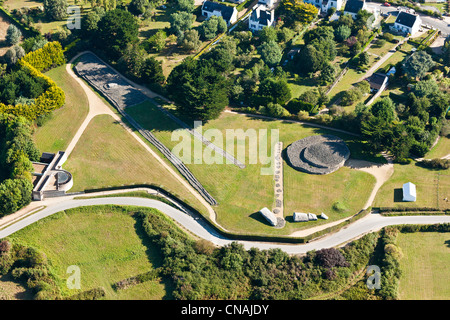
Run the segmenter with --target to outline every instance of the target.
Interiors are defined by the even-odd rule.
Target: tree
[[[201,25],[199,29],[201,35],[203,39],[208,40],[215,38],[218,34],[223,33],[227,31],[227,25],[223,18],[218,16],[211,16],[209,19],[204,21]]]
[[[344,106],[348,106],[351,105],[363,97],[362,93],[358,88],[354,87],[349,90],[345,91],[342,96],[340,104]]]
[[[367,52],[363,52],[359,55],[358,66],[363,66],[368,65],[370,61],[370,57],[368,53]]]
[[[175,8],[179,11],[192,13],[195,9],[195,4],[194,0],[175,0]]]
[[[20,40],[22,36],[22,34],[20,30],[14,25],[10,24],[7,30],[6,39],[6,41],[8,45],[13,45],[17,44]]]
[[[195,18],[193,17],[195,16],[190,13],[186,12],[176,12],[170,15],[170,31],[174,34],[178,36],[182,34],[185,31],[191,28],[192,24],[193,23]]]
[[[258,36],[261,43],[268,42],[272,42],[270,41],[276,42],[278,38],[277,31],[275,28],[271,27],[264,26],[261,30],[258,31]]]
[[[222,73],[216,70],[208,60],[195,60],[192,58],[187,58],[180,64],[173,69],[167,80],[167,90],[177,104],[177,109],[182,113],[193,119],[198,120],[207,121],[217,118],[228,104],[228,91],[229,83]]]
[[[307,45],[302,51],[302,55],[297,55],[294,59],[294,66],[297,72],[297,73],[301,73],[306,74],[316,72],[323,69],[326,64],[326,59],[323,53],[317,49],[312,45]]]
[[[351,28],[348,26],[344,25],[340,25],[335,31],[335,37],[338,42],[342,42],[348,38],[351,34]]]
[[[384,119],[387,123],[390,123],[396,119],[395,105],[394,104],[392,100],[388,97],[387,97],[378,101],[372,106],[370,110],[372,114],[376,117]]]
[[[330,269],[330,268],[337,267],[348,267],[349,265],[345,258],[339,250],[335,248],[326,248],[317,251],[314,258],[314,262],[318,265],[322,267]]]
[[[141,74],[141,80],[142,80],[147,84],[151,85],[152,84],[160,84],[164,83],[165,79],[163,72],[162,66],[162,62],[157,60],[153,57],[148,57],[145,61],[142,67]]]
[[[183,49],[189,52],[195,51],[196,50],[200,47],[201,43],[200,36],[197,30],[193,29],[184,32],[180,39],[180,44]]]
[[[66,17],[67,13],[67,9],[68,5],[66,0],[44,0],[43,7],[44,5],[44,11],[47,17],[52,20],[62,20]]]
[[[431,56],[427,52],[423,51],[419,51],[412,54],[406,61],[403,65],[403,70],[406,75],[413,78],[417,79],[421,79],[435,64]]]
[[[135,15],[139,15],[144,14],[145,11],[149,4],[149,0],[131,0],[128,7],[129,11]]]
[[[263,114],[268,116],[275,117],[285,117],[290,116],[290,112],[284,108],[279,104],[274,103],[270,102],[265,106],[260,107],[259,111]]]
[[[308,24],[316,17],[318,13],[318,9],[314,5],[307,3],[305,3],[301,0],[282,0],[281,4],[281,8],[286,14],[286,18],[289,24],[293,24],[297,20],[303,24]]]
[[[334,31],[332,27],[330,26],[319,26],[319,27],[309,30],[305,33],[303,38],[305,43],[305,44],[309,44],[314,40],[323,40],[321,39],[329,40],[327,39],[333,40],[334,38]]]
[[[114,9],[116,10],[109,11],[104,15],[98,23],[98,26],[95,39],[93,39],[94,43],[101,49],[108,53],[113,59],[118,59],[127,47],[128,44],[137,43],[139,40],[138,36],[139,32],[139,26],[134,16],[130,13],[121,9]]]
[[[161,29],[148,39],[148,43],[149,45],[154,51],[159,52],[164,49],[166,45],[167,35],[165,31]]]
[[[98,25],[98,23],[105,14],[106,12],[103,7],[95,7],[83,18],[82,23],[82,31],[85,35],[89,37],[92,36],[97,29]]]
[[[262,60],[268,65],[273,66],[279,63],[282,57],[282,53],[281,49],[278,44],[274,41],[270,41],[270,42],[263,43],[259,48]]]
[[[258,94],[259,96],[264,97],[264,101],[271,102],[278,104],[283,105],[291,98],[291,92],[288,84],[285,79],[278,79],[268,78],[261,82],[259,87]]]
[[[4,57],[6,62],[8,66],[11,66],[17,63],[17,61],[24,57],[25,55],[25,51],[21,46],[17,45],[15,45],[6,52]]]
[[[328,63],[327,62],[321,71],[319,78],[319,79],[323,84],[327,84],[332,82],[335,80],[336,74],[336,69],[332,64]]]

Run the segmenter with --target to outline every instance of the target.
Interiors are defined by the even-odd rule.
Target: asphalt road
[[[218,233],[200,218],[156,200],[144,198],[126,197],[107,197],[105,198],[81,199],[77,200],[71,199],[50,204],[44,209],[22,219],[0,231],[0,239],[10,235],[39,220],[61,211],[77,207],[97,205],[118,205],[137,206],[154,208],[162,212],[176,221],[186,229],[199,237],[210,241],[219,246],[227,245],[234,241],[226,238]],[[284,244],[263,242],[241,241],[236,241],[243,244],[246,249],[254,247],[261,249],[279,248],[290,254],[303,254],[309,251],[338,246],[351,240],[370,232],[376,231],[386,226],[404,224],[423,224],[450,223],[450,216],[407,216],[385,217],[378,214],[371,214],[334,233],[330,234],[319,239],[306,244]]]

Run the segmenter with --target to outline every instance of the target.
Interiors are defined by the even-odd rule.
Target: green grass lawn
[[[110,115],[101,115],[94,118],[88,126],[65,164],[64,168],[72,173],[74,180],[74,185],[71,191],[77,191],[114,186],[137,184],[151,184],[160,186],[199,210],[203,210],[203,205],[184,187],[141,145],[118,123]]]
[[[34,141],[41,152],[56,152],[61,150],[65,150],[87,115],[89,108],[87,97],[80,85],[66,72],[65,65],[53,69],[45,74],[53,79],[65,92],[66,100],[65,105],[61,108],[52,112],[51,118],[41,127],[37,128],[34,134]]]
[[[440,137],[440,138],[437,144],[426,154],[425,158],[430,159],[436,158],[440,158],[450,154],[450,138],[446,137]]]
[[[161,299],[167,296],[166,287],[160,280],[149,281],[132,288],[115,292],[111,286],[115,282],[149,271],[161,265],[162,261],[159,248],[150,243],[140,226],[130,213],[133,208],[124,208],[103,206],[101,207],[87,207],[68,210],[39,221],[19,231],[10,237],[15,240],[42,250],[47,256],[54,270],[59,277],[65,280],[70,275],[66,273],[67,268],[72,265],[79,266],[81,273],[81,290],[66,288],[65,281],[59,285],[64,296],[69,296],[87,290],[99,287],[106,288],[106,299]]]
[[[225,228],[231,231],[250,234],[289,234],[296,230],[307,228],[321,224],[324,220],[301,224],[288,222],[284,229],[275,229],[261,221],[257,212],[264,206],[272,209],[274,204],[274,184],[273,175],[261,175],[261,168],[269,167],[260,163],[249,165],[248,145],[246,149],[246,169],[240,169],[233,165],[219,164],[198,164],[192,163],[187,165],[196,177],[215,198],[219,204],[215,209],[218,215],[218,222]],[[343,168],[332,174],[321,176],[310,175],[293,170],[284,162],[284,171],[285,215],[291,216],[293,211],[322,210],[331,218],[327,222],[336,220],[355,214],[362,208],[370,193],[375,181],[371,175],[360,171]],[[255,129],[257,133],[262,129],[266,129],[270,141],[270,129],[278,129],[280,138],[286,148],[290,143],[310,135],[327,133],[334,134],[334,132],[282,121],[268,121],[235,114],[223,113],[220,118],[209,122],[203,128],[204,132],[209,129],[217,129],[224,134],[227,129]],[[150,129],[158,139],[171,149],[175,147],[178,142],[171,139],[172,133],[177,127],[172,121],[165,117],[150,103],[145,103],[137,106],[130,107],[126,111],[146,128]],[[337,134],[347,141],[352,152],[356,156],[363,158],[367,157],[361,143],[350,137],[341,134]],[[336,213],[332,208],[335,201],[344,201],[346,208],[343,213]],[[231,138],[223,134],[225,146],[225,141],[231,142]],[[241,139],[236,144],[241,147],[246,145]],[[228,148],[227,152],[235,154],[234,149]]]
[[[375,42],[375,44],[372,44],[368,50],[369,53],[375,54],[379,56],[383,56],[397,44],[387,41],[386,40],[384,44],[380,46],[378,42]]]
[[[397,244],[401,249],[403,253],[403,257],[400,261],[400,268],[402,272],[399,288],[399,298],[402,300],[448,300],[450,296],[450,288],[449,284],[450,274],[450,268],[448,268],[450,261],[450,233],[446,233],[416,232],[417,233],[399,233],[397,240]]]
[[[427,169],[417,166],[414,161],[408,165],[394,164],[394,172],[391,178],[382,186],[378,192],[374,202],[374,207],[431,207],[436,208],[438,207],[442,210],[450,208],[450,202],[443,201],[446,197],[450,197],[450,174],[449,170],[441,171]],[[402,185],[407,182],[413,182],[416,186],[417,198],[416,202],[402,202]]]

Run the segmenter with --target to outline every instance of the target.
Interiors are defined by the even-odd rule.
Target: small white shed
[[[327,220],[328,218],[328,216],[324,213],[322,212],[320,216],[320,218]]]
[[[267,208],[265,207],[259,211],[261,214],[272,226],[276,226],[277,224],[277,219],[272,211],[271,211]]]
[[[403,185],[403,201],[407,201],[412,202],[416,201],[416,187],[413,183],[409,182],[404,184]]]
[[[305,222],[309,221],[307,213],[295,212],[293,214],[293,220],[296,222]]]

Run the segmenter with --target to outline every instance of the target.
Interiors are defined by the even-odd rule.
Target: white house
[[[253,32],[261,30],[264,27],[272,27],[275,21],[274,13],[274,9],[269,9],[264,5],[258,5],[252,12],[249,18],[249,29]]]
[[[354,18],[352,19],[356,19],[357,13],[361,10],[366,10],[367,8],[365,0],[347,0],[346,4],[344,8],[344,14],[349,14]]]
[[[228,6],[221,4],[209,1],[204,1],[202,7],[202,15],[208,19],[209,18],[214,15],[217,16],[221,16],[227,24],[229,26],[233,24],[237,21],[237,16],[238,12],[236,8],[234,7]]]
[[[409,182],[404,184],[403,185],[403,201],[413,202],[416,201],[416,187],[413,183]]]
[[[304,0],[305,3],[309,3],[314,5],[318,8],[319,8],[321,12],[327,13],[330,8],[335,7],[337,11],[338,10],[341,10],[343,4],[343,0]]]
[[[392,28],[401,33],[413,35],[418,32],[422,23],[422,22],[421,18],[417,15],[412,14],[404,11],[400,11]]]

